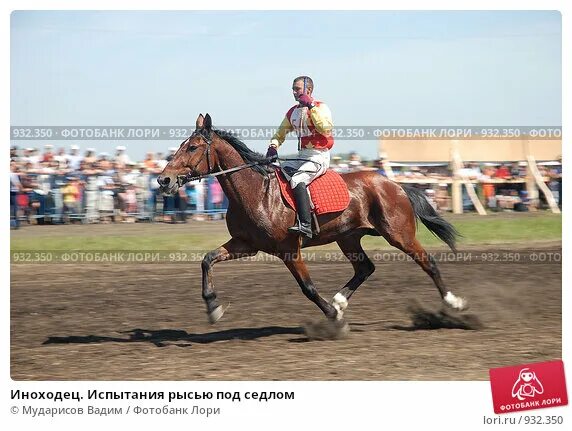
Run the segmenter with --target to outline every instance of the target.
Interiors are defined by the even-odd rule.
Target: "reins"
[[[202,131],[197,131],[190,137],[198,135],[202,137],[206,143],[206,149],[203,153],[203,157],[206,154],[208,170],[206,174],[196,175],[190,175],[202,161],[204,157],[200,158],[188,174],[178,176],[177,181],[180,187],[188,182],[195,181],[227,174],[250,168],[257,166],[269,165],[277,161],[279,162],[284,161],[307,161],[318,165],[320,164],[309,159],[297,158],[291,158],[283,159],[276,156],[271,157],[261,160],[247,163],[231,168],[216,172],[211,172],[210,153],[210,146],[212,142],[211,134],[206,134]],[[297,172],[312,172],[314,171],[297,170]]]

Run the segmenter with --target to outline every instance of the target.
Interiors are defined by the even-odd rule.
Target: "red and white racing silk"
[[[274,145],[278,148],[284,141],[287,135],[290,131],[295,130],[297,135],[300,139],[301,149],[316,149],[327,150],[331,149],[334,143],[332,135],[333,124],[330,110],[326,104],[318,101],[314,101],[314,106],[311,110],[304,106],[300,106],[296,105],[289,109],[275,134],[272,138],[270,144]]]

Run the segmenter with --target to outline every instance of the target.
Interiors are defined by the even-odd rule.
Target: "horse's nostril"
[[[159,178],[158,179],[159,184],[165,186],[169,185],[170,181],[170,179],[167,175],[166,177],[162,178],[163,179]]]

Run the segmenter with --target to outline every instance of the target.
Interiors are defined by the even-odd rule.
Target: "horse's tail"
[[[440,216],[431,205],[421,190],[410,186],[403,186],[403,188],[409,198],[415,214],[428,229],[433,234],[444,242],[454,251],[456,251],[456,241],[459,234],[455,227]]]

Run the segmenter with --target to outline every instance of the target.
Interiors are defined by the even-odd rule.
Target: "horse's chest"
[[[229,206],[226,219],[228,231],[232,237],[242,237],[246,236],[251,237],[261,230],[258,224],[259,220],[256,220],[244,211],[238,211]]]
[[[242,211],[233,211],[229,208],[226,219],[229,232],[233,238],[239,238],[262,250],[267,246],[274,243],[277,238],[281,236],[279,233],[282,229],[284,221],[284,214],[280,214],[280,211],[273,213],[267,209],[263,209],[257,212],[258,216],[251,215]]]

